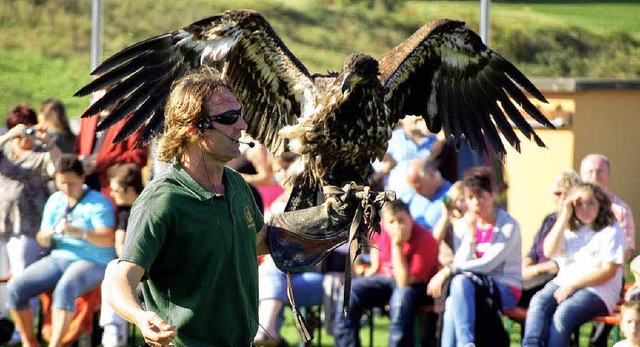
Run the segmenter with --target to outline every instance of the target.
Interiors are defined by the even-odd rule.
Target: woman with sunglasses
[[[522,346],[536,346],[559,347],[568,345],[571,332],[582,324],[598,316],[610,314],[620,296],[625,248],[625,237],[611,210],[611,201],[606,193],[596,185],[588,183],[580,183],[572,188],[567,194],[556,222],[544,241],[543,249],[545,256],[554,260],[559,264],[558,275],[531,299],[526,320],[526,327],[522,342]]]

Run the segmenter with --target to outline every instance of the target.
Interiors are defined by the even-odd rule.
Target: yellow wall
[[[532,142],[523,139],[520,155],[514,149],[509,149],[505,163],[505,169],[506,179],[509,185],[507,196],[509,213],[520,223],[522,235],[522,248],[523,254],[527,253],[532,243],[533,238],[545,216],[554,209],[554,200],[549,189],[557,173],[564,170],[572,169],[574,161],[574,133],[569,130],[546,130],[540,129],[536,131],[545,143],[548,148],[539,148]]]

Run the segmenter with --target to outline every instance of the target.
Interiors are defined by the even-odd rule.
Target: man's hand
[[[144,311],[136,320],[135,323],[139,328],[145,340],[149,345],[158,347],[163,346],[174,346],[171,342],[176,337],[176,329],[167,323],[154,312]]]

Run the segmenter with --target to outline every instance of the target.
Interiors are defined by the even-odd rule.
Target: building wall
[[[569,130],[540,130],[536,131],[546,144],[548,148],[539,148],[531,141],[523,141],[520,155],[514,149],[509,149],[505,163],[505,172],[507,176],[508,188],[507,199],[509,213],[520,223],[522,235],[522,248],[523,254],[527,253],[533,241],[533,237],[539,228],[545,216],[554,210],[554,198],[550,191],[550,187],[557,173],[561,171],[573,168],[574,158],[574,133]]]

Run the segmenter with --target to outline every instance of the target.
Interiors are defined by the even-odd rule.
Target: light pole
[[[91,50],[90,66],[92,71],[97,67],[100,62],[101,54],[101,38],[102,30],[101,32],[102,10],[102,0],[92,0],[92,20],[91,43]]]
[[[480,23],[480,35],[483,42],[488,46],[489,44],[489,37],[490,15],[490,0],[481,0]]]

